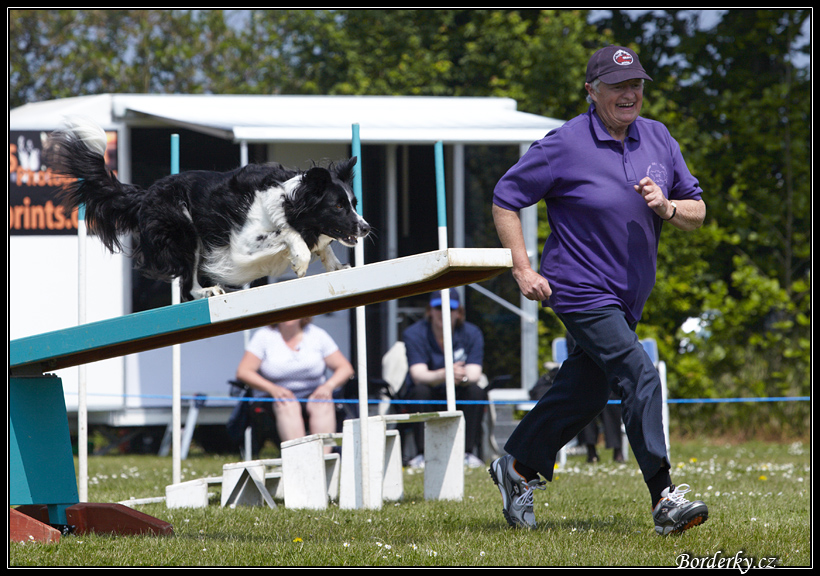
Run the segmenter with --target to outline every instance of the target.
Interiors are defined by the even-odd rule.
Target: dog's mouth
[[[338,242],[349,248],[353,248],[359,241],[359,237],[354,234],[346,234],[340,230],[334,230],[332,234],[333,238]]]
[[[365,229],[360,229],[357,233],[351,234],[346,233],[340,229],[333,230],[331,234],[335,240],[348,247],[355,247],[358,242],[358,239],[366,237],[370,231],[369,227]]]
[[[358,237],[353,235],[347,236],[336,236],[336,240],[342,244],[348,247],[355,247],[358,241]]]

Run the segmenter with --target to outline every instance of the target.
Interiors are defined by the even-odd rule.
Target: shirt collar
[[[594,113],[596,108],[595,104],[591,103],[588,112],[593,132],[596,138],[600,141],[610,140],[611,141],[615,141],[606,128],[598,115]],[[628,128],[626,138],[629,139],[638,141],[640,140],[638,127],[637,126],[638,118]]]

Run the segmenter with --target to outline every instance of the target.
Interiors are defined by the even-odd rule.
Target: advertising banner
[[[38,131],[9,131],[9,235],[73,235],[77,233],[77,211],[69,212],[61,203],[59,193],[63,185],[73,179],[54,173],[45,161],[43,149],[49,133]],[[117,136],[116,132],[107,132],[106,168],[115,172],[117,168],[116,162]]]

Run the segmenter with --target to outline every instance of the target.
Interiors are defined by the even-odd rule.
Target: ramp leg
[[[58,377],[51,376],[13,377],[9,379],[9,501],[10,505],[44,504],[49,506],[49,523],[66,525],[65,508],[79,502],[79,498],[62,383]]]
[[[74,532],[111,532],[119,534],[135,534],[139,533],[162,534],[173,533],[170,524],[118,504],[99,504],[79,503],[79,498],[62,383],[58,377],[47,375],[27,377],[10,377],[9,382],[9,505],[22,505],[21,509],[37,510],[38,518],[45,516],[49,525],[72,527]],[[18,524],[29,522],[16,516]]]

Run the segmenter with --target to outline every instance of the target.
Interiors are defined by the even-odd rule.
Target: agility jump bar
[[[510,250],[502,248],[449,248],[285,281],[204,299],[191,301],[14,340],[9,343],[10,375],[36,374],[258,327],[279,322],[373,304],[486,280],[498,275],[512,267]]]

